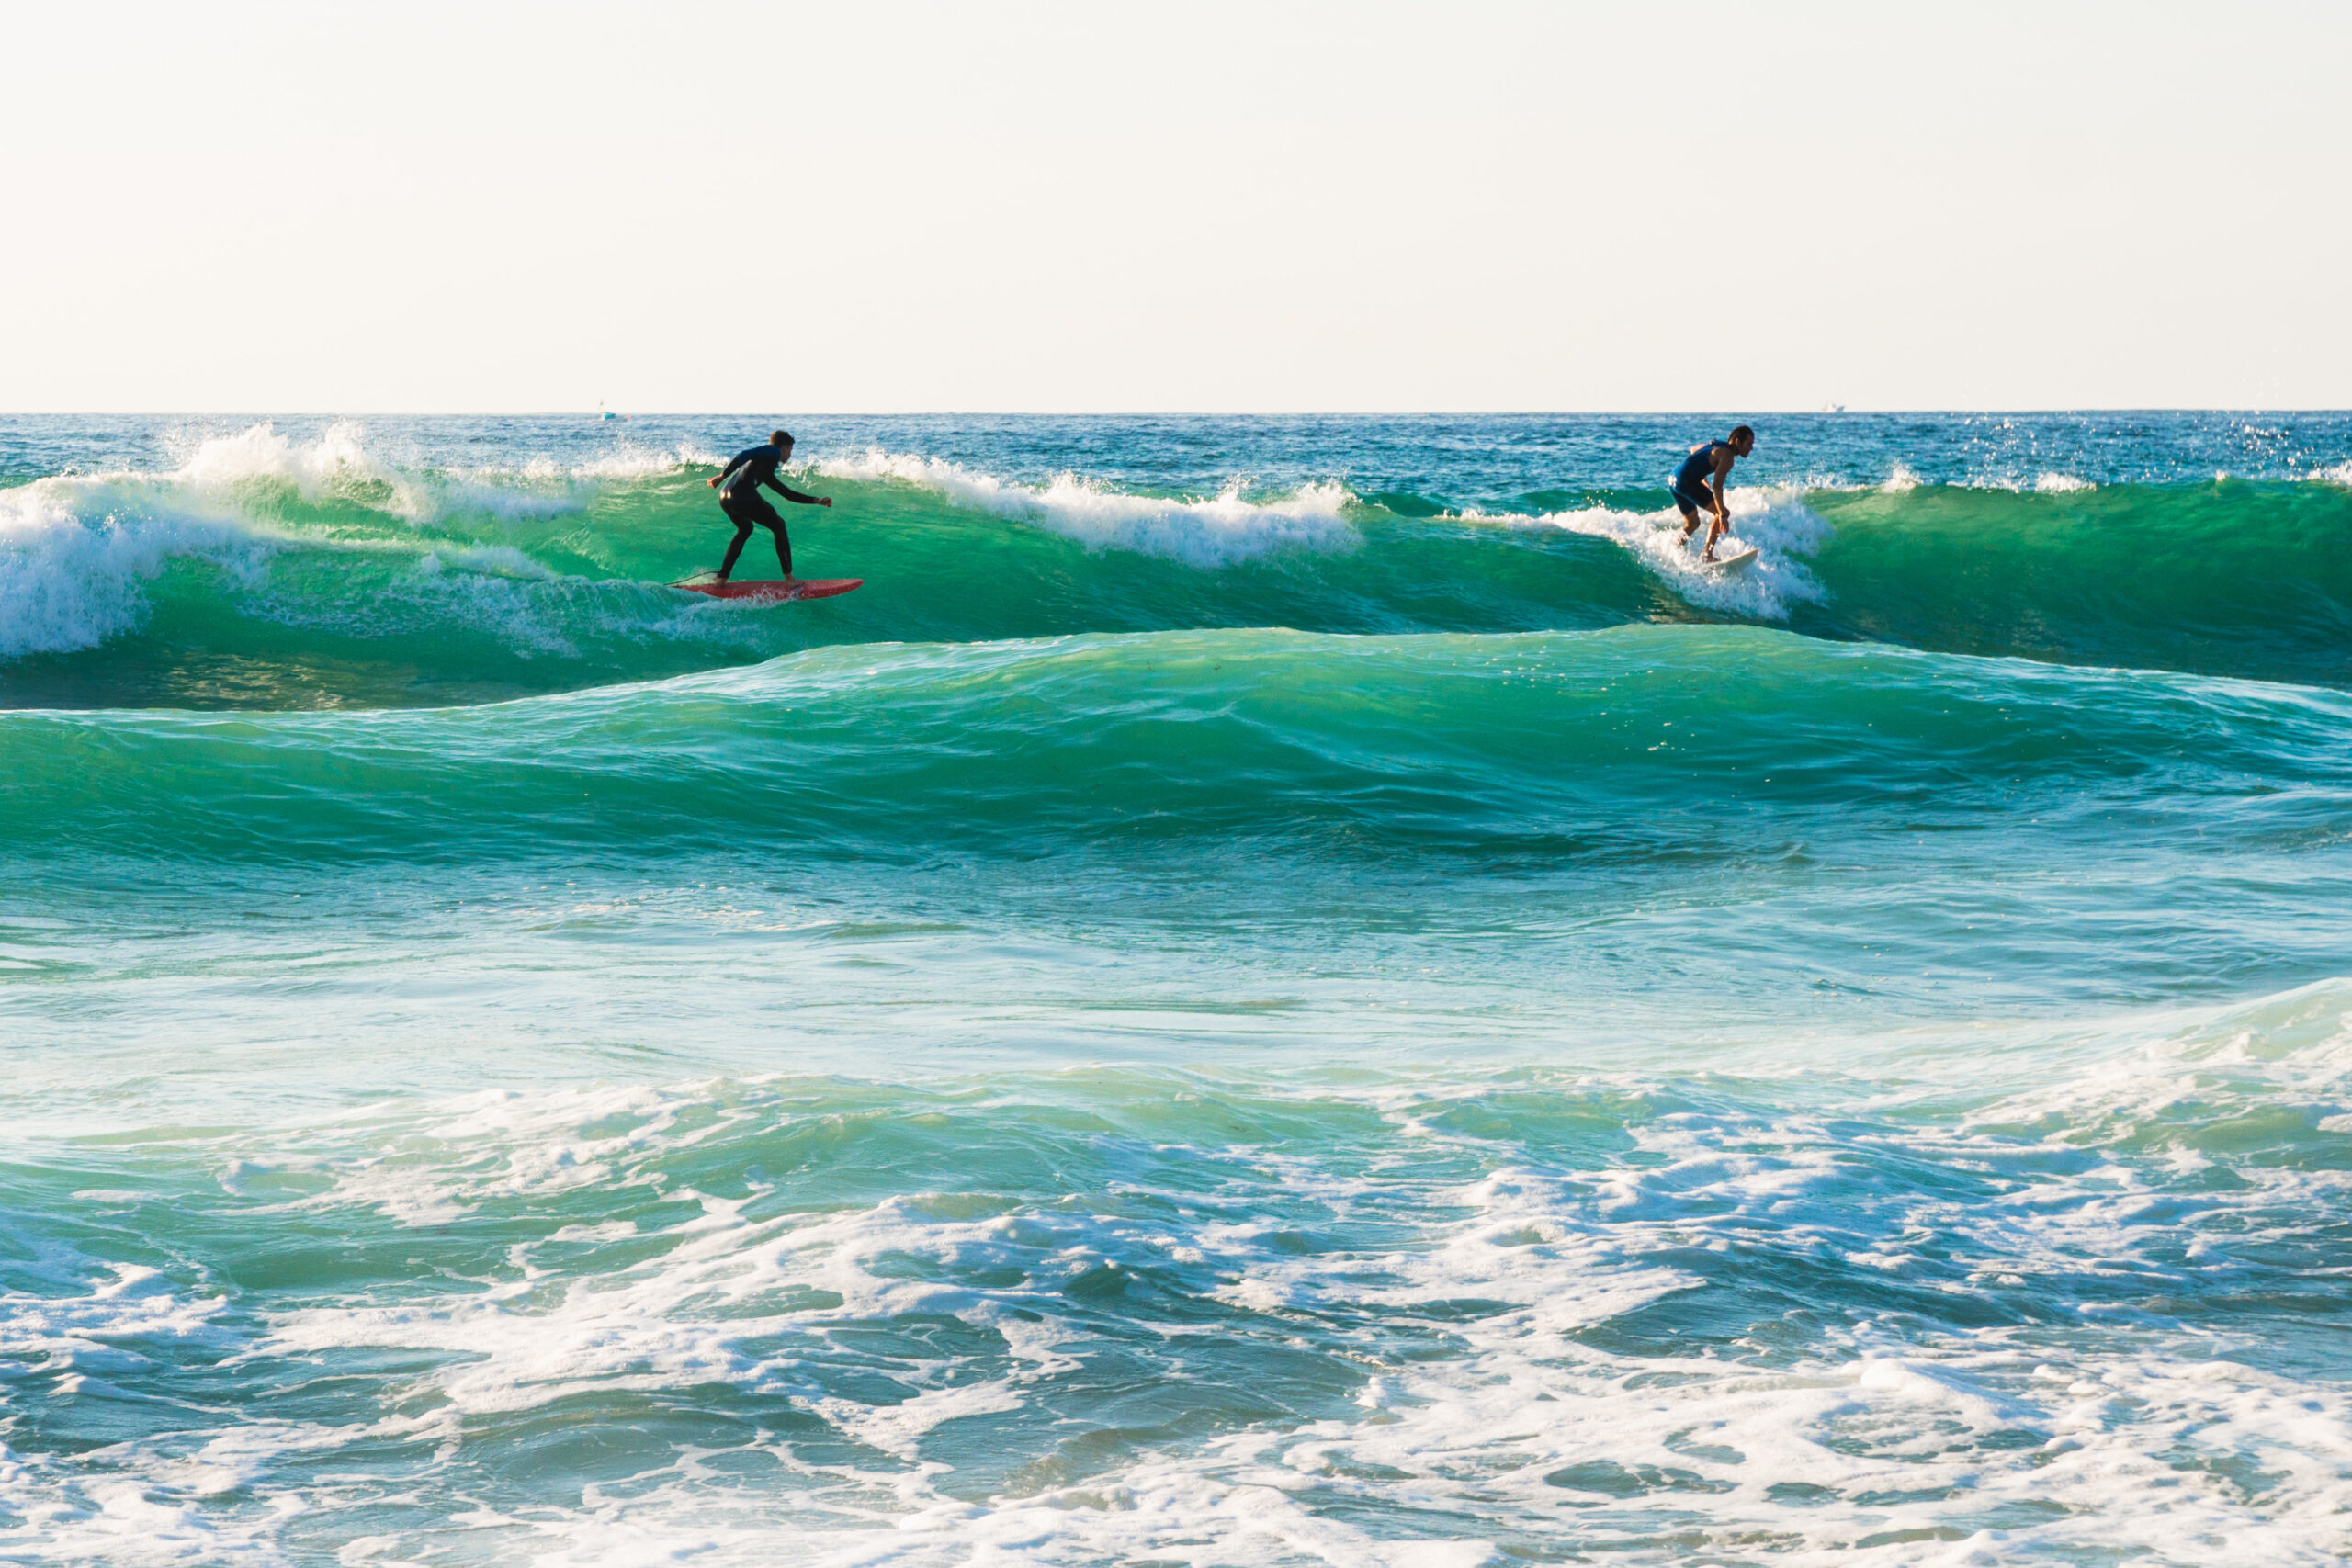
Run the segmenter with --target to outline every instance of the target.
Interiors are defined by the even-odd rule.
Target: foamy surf
[[[434,459],[411,442],[373,438],[362,423],[343,420],[309,437],[290,436],[267,421],[228,433],[178,432],[170,444],[178,464],[159,480],[234,498],[287,491],[307,502],[347,502],[424,527],[471,514],[504,521],[535,520],[580,511],[611,484],[669,477],[723,460],[691,440],[664,450],[628,441],[612,442],[592,456],[565,462],[542,453],[512,464],[458,464]]]
[[[1307,483],[1278,500],[1245,500],[1243,480],[1230,479],[1212,497],[1185,499],[1137,495],[1067,471],[1040,485],[1021,484],[938,458],[873,449],[857,457],[822,459],[811,470],[836,479],[899,481],[924,486],[963,505],[1047,529],[1097,549],[1114,548],[1158,556],[1208,570],[1293,549],[1329,551],[1353,549],[1361,542],[1342,511],[1355,497],[1340,483]]]
[[[701,480],[744,434],[720,421],[612,432],[506,420],[437,445],[432,427],[399,421],[170,424],[148,434],[152,462],[119,442],[89,447],[4,492],[16,526],[0,549],[18,591],[0,612],[0,647],[69,662],[0,671],[16,702],[410,703],[669,676],[709,659],[769,657],[833,638],[959,639],[1216,625],[1279,625],[1329,631],[1528,629],[1613,626],[1681,611],[1936,649],[2325,682],[2352,678],[2339,606],[2352,598],[2335,536],[2344,487],[2324,481],[2328,455],[2281,425],[2199,435],[2200,460],[2227,440],[2262,443],[2269,478],[2149,487],[2047,430],[1956,424],[1951,453],[1923,448],[1909,425],[1901,459],[1803,451],[1803,485],[1735,486],[1733,544],[1760,547],[1754,568],[1721,575],[1679,548],[1645,458],[1564,507],[1558,460],[1504,442],[1473,463],[1484,502],[1429,477],[1385,478],[1382,462],[1422,460],[1411,445],[1336,446],[1301,461],[1300,426],[1268,427],[1193,473],[1191,437],[1133,466],[1097,433],[1046,461],[986,458],[991,441],[946,420],[915,422],[896,439],[848,439],[797,418],[837,508],[785,513],[805,568],[871,582],[855,601],[776,612],[675,605],[657,586],[717,565],[729,530]],[[1544,533],[1608,540],[1611,554],[1527,545]],[[739,571],[773,571],[763,535]],[[2118,450],[2144,467],[2152,449],[2138,439]],[[1837,438],[1869,426],[1840,415]],[[1271,476],[1244,490],[1235,471]]]
[[[1638,418],[834,419],[787,411],[723,418],[359,420],[0,419],[0,553],[24,653],[0,670],[0,1560],[62,1563],[820,1563],[831,1568],[1464,1568],[1507,1562],[2337,1564],[2352,1554],[2352,1412],[2331,1325],[2346,1319],[2352,1119],[2352,570],[2346,415],[1776,417],[1731,500],[1773,597],[1709,603],[1662,491],[1693,422]],[[716,562],[731,532],[703,478],[777,423],[796,430],[832,509],[781,508],[803,574],[864,576],[858,594],[755,611],[662,586]]]
[[[1702,558],[1708,525],[1704,519],[1697,532],[1685,538],[1679,512],[1640,513],[1600,507],[1559,512],[1526,518],[1474,513],[1479,520],[1514,526],[1551,527],[1609,540],[1630,552],[1687,603],[1714,611],[1767,621],[1785,621],[1796,604],[1823,601],[1827,592],[1803,562],[1826,544],[1835,531],[1792,491],[1734,487],[1725,492],[1733,525],[1715,545],[1718,560],[1754,547],[1758,555],[1752,567],[1727,572]]]
[[[529,553],[537,531],[563,526],[610,491],[676,477],[708,459],[691,441],[666,451],[619,444],[568,464],[539,457],[509,466],[432,463],[408,444],[372,442],[362,425],[346,420],[300,437],[263,422],[220,434],[180,428],[163,440],[168,468],[119,468],[47,477],[0,492],[0,659],[95,649],[149,626],[160,582],[177,567],[196,569],[180,591],[213,601],[224,617],[375,641],[415,629],[490,633],[518,657],[577,659],[586,644],[613,638],[740,642],[707,618],[593,584],[609,572],[565,571]],[[484,578],[538,588],[492,587]]]
[[[246,581],[259,572],[273,543],[234,513],[201,503],[156,508],[146,486],[96,477],[44,479],[0,492],[0,659],[93,648],[143,623],[149,609],[145,588],[175,559],[201,560]]]
[[[898,1082],[797,1076],[480,1092],[277,1129],[164,1138],[91,1201],[115,1229],[231,1219],[331,1233],[353,1258],[238,1299],[53,1246],[43,1293],[0,1294],[0,1348],[62,1371],[75,1405],[138,1400],[155,1372],[128,1344],[218,1363],[249,1409],[235,1423],[186,1411],[108,1449],[0,1470],[0,1492],[47,1552],[306,1551],[342,1540],[402,1561],[457,1524],[548,1561],[609,1563],[684,1552],[724,1564],[806,1560],[943,1565],[994,1551],[1037,1562],[1477,1562],[1558,1548],[1740,1554],[1763,1539],[1791,1562],[2124,1559],[2195,1562],[2220,1538],[2265,1562],[2319,1563],[2341,1549],[2352,1401],[2212,1329],[2210,1306],[2322,1266],[2346,1189],[2294,1166],[2326,1153],[2305,1114],[2343,1089],[2346,995],[2337,984],[2156,1027],[1935,1055],[1933,1085],[1865,1075],[1827,1108],[1819,1075],[1751,1063],[1731,1075],[1639,1067],[1224,1075],[1104,1067]],[[2190,1154],[2252,1119],[2289,1126],[2301,1156],[2233,1163],[2233,1183]],[[609,1482],[534,1492],[531,1462],[591,1438],[614,1463]],[[2228,1087],[2151,1096],[2140,1065],[2218,1061]],[[334,1419],[299,1413],[311,1379],[342,1392]],[[396,1292],[372,1278],[393,1257],[434,1265]]]

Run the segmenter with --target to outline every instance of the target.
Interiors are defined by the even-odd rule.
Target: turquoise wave
[[[2162,668],[2335,685],[2352,682],[2352,489],[2339,483],[2222,482],[2186,487],[2119,486],[2043,494],[1927,486],[1904,493],[1867,492],[1816,495],[1812,502],[1836,530],[1812,565],[1829,592],[1822,604],[1800,607],[1792,623],[1804,628],[1926,648],[2091,664]]]
[[[0,829],[33,853],[58,848],[235,859],[672,853],[752,846],[902,858],[949,845],[1030,854],[1058,845],[1207,837],[1601,855],[1671,852],[1687,832],[1654,818],[1665,802],[1704,801],[1719,823],[1807,816],[1946,829],[2030,815],[2096,835],[2122,809],[2176,829],[2213,810],[2208,830],[2318,831],[2335,818],[2352,767],[2352,696],[2181,676],[2103,672],[1835,644],[1754,627],[1628,627],[1599,633],[1351,637],[1274,631],[1195,631],[989,644],[864,645],[819,649],[748,669],[476,707],[336,715],[24,712],[0,716],[12,773],[0,786]]]
[[[790,513],[805,571],[869,579],[846,599],[757,611],[664,590],[723,541],[699,458],[736,421],[672,422],[653,452],[554,419],[175,433],[156,421],[1,423],[0,1035],[9,1043],[0,1206],[0,1559],[204,1562],[587,1561],[1447,1563],[1577,1556],[2189,1562],[2344,1558],[2343,1169],[2352,1162],[2352,680],[2345,679],[2344,419],[2260,426],[2222,416],[1820,421],[1771,433],[1806,484],[1734,491],[1754,571],[1726,581],[1677,548],[1652,479],[1686,421],[842,421],[808,435],[832,511]]]
[[[470,702],[676,675],[838,643],[998,641],[1072,634],[1272,626],[1354,634],[1552,632],[1637,623],[1744,621],[1939,650],[2331,684],[2352,681],[2352,491],[2326,482],[2112,487],[2047,495],[1926,486],[1905,491],[1778,492],[1744,501],[1738,530],[1765,550],[1758,571],[1727,583],[1669,546],[1655,493],[1608,491],[1549,513],[1458,516],[1410,494],[1357,497],[1332,484],[1256,497],[1152,496],[1076,484],[1022,487],[912,459],[806,479],[836,495],[832,511],[788,508],[803,574],[864,576],[859,593],[781,610],[707,604],[660,584],[713,562],[727,533],[695,473],[492,482],[359,479],[311,487],[271,474],[209,487],[185,479],[48,479],[0,493],[17,524],[0,558],[0,700],[17,706],[334,707]],[[763,539],[753,543],[743,574],[773,573]]]

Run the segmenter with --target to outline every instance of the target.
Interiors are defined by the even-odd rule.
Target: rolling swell
[[[1066,475],[1023,482],[941,459],[878,452],[827,461],[802,478],[838,498],[831,513],[793,511],[797,565],[806,575],[863,574],[860,594],[779,612],[693,601],[658,584],[714,560],[726,534],[700,481],[707,454],[689,447],[572,465],[467,470],[377,458],[354,434],[305,446],[254,432],[205,445],[175,471],[48,477],[0,491],[0,699],[14,706],[329,707],[457,704],[673,676],[836,643],[995,641],[1086,633],[1261,626],[1380,635],[1586,629],[1637,622],[1745,621],[1939,650],[2331,684],[2352,682],[2352,491],[2331,480],[2086,485],[2052,494],[1955,486],[1735,491],[1737,533],[1764,551],[1756,572],[1726,582],[1694,566],[1648,491],[1531,492],[1528,512],[1336,480],[1172,495]],[[744,573],[772,572],[764,539],[753,542]]]
[[[883,640],[961,641],[1206,626],[1288,625],[1333,631],[1509,630],[1602,626],[1676,613],[1678,602],[1615,548],[1584,538],[1489,538],[1475,570],[1462,570],[1463,526],[1396,533],[1340,485],[1312,484],[1246,499],[1236,486],[1211,497],[1143,495],[1069,479],[1020,486],[950,465],[877,454],[799,480],[834,494],[833,512],[792,509],[797,566],[805,575],[864,575],[861,594],[776,611],[691,599],[659,584],[716,562],[728,533],[703,483],[707,453],[645,454],[636,462],[478,471],[402,467],[374,458],[354,435],[301,446],[253,434],[208,444],[175,471],[51,477],[0,492],[0,695],[16,706],[338,707],[480,701],[679,674],[828,644]],[[742,575],[774,574],[764,537],[752,544]]]
[[[834,513],[793,514],[806,570],[868,575],[864,593],[782,611],[689,603],[652,584],[713,558],[705,456],[742,423],[438,420],[355,431],[194,433],[157,468],[154,422],[0,423],[0,682],[104,706],[0,713],[0,1025],[11,1049],[0,1178],[0,1557],[116,1561],[1046,1562],[1758,1561],[2342,1562],[2352,1419],[2340,1372],[2352,1071],[2352,696],[2327,677],[2328,532],[2352,418],[1816,420],[1734,501],[1765,562],[1736,585],[1702,578],[1660,535],[1656,468],[1680,420],[921,422],[802,424]]]
[[[2352,775],[2346,699],[2306,691],[1843,647],[1759,628],[1625,628],[1611,632],[1361,638],[1238,629],[989,644],[836,647],[735,671],[476,708],[344,715],[20,714],[0,719],[14,774],[0,791],[0,826],[30,854],[96,852],[177,859],[461,861],[590,853],[626,859],[761,849],[900,862],[957,852],[1031,858],[1069,849],[1217,840],[1263,850],[1563,855],[1580,860],[1715,853],[1742,837],[1965,830],[2030,814],[2052,836],[2102,845],[2122,822],[2286,842],[2332,830]]]
[[[1954,651],[2013,655],[2055,661],[2155,668],[2338,685],[2352,683],[2352,491],[2338,482],[2222,482],[2185,487],[2131,485],[2037,493],[1936,486],[1905,491],[1816,494],[1808,501],[1836,529],[1813,563],[1829,595],[1794,611],[1797,628]]]

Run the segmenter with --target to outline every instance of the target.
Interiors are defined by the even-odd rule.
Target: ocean
[[[846,597],[774,608],[705,601],[662,585],[716,562],[729,535],[703,480],[774,418],[0,418],[0,1559],[26,1563],[1093,1565],[2337,1563],[2352,1535],[2352,414],[1763,415],[1730,498],[1751,573],[1705,571],[1668,529],[1670,468],[1739,416],[797,417],[794,480],[834,507],[784,507],[801,575],[865,578]],[[761,536],[737,576],[775,574]]]

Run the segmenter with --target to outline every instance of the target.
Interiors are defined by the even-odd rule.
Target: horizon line
[[[802,408],[793,417],[874,419],[902,418],[1307,419],[1557,418],[1573,417],[1657,418],[1740,417],[1738,409],[1510,409],[1092,410],[1010,409],[836,410]],[[2352,414],[2352,405],[2097,404],[2066,406],[1987,405],[1786,408],[1749,407],[1747,416],[1807,417],[1910,415],[2222,414]],[[595,408],[485,409],[413,409],[330,407],[235,408],[37,409],[0,411],[0,418],[308,417],[480,418],[581,418],[602,423],[606,416]],[[682,410],[645,409],[610,416],[615,423],[647,419],[770,418],[785,415],[741,409]]]

